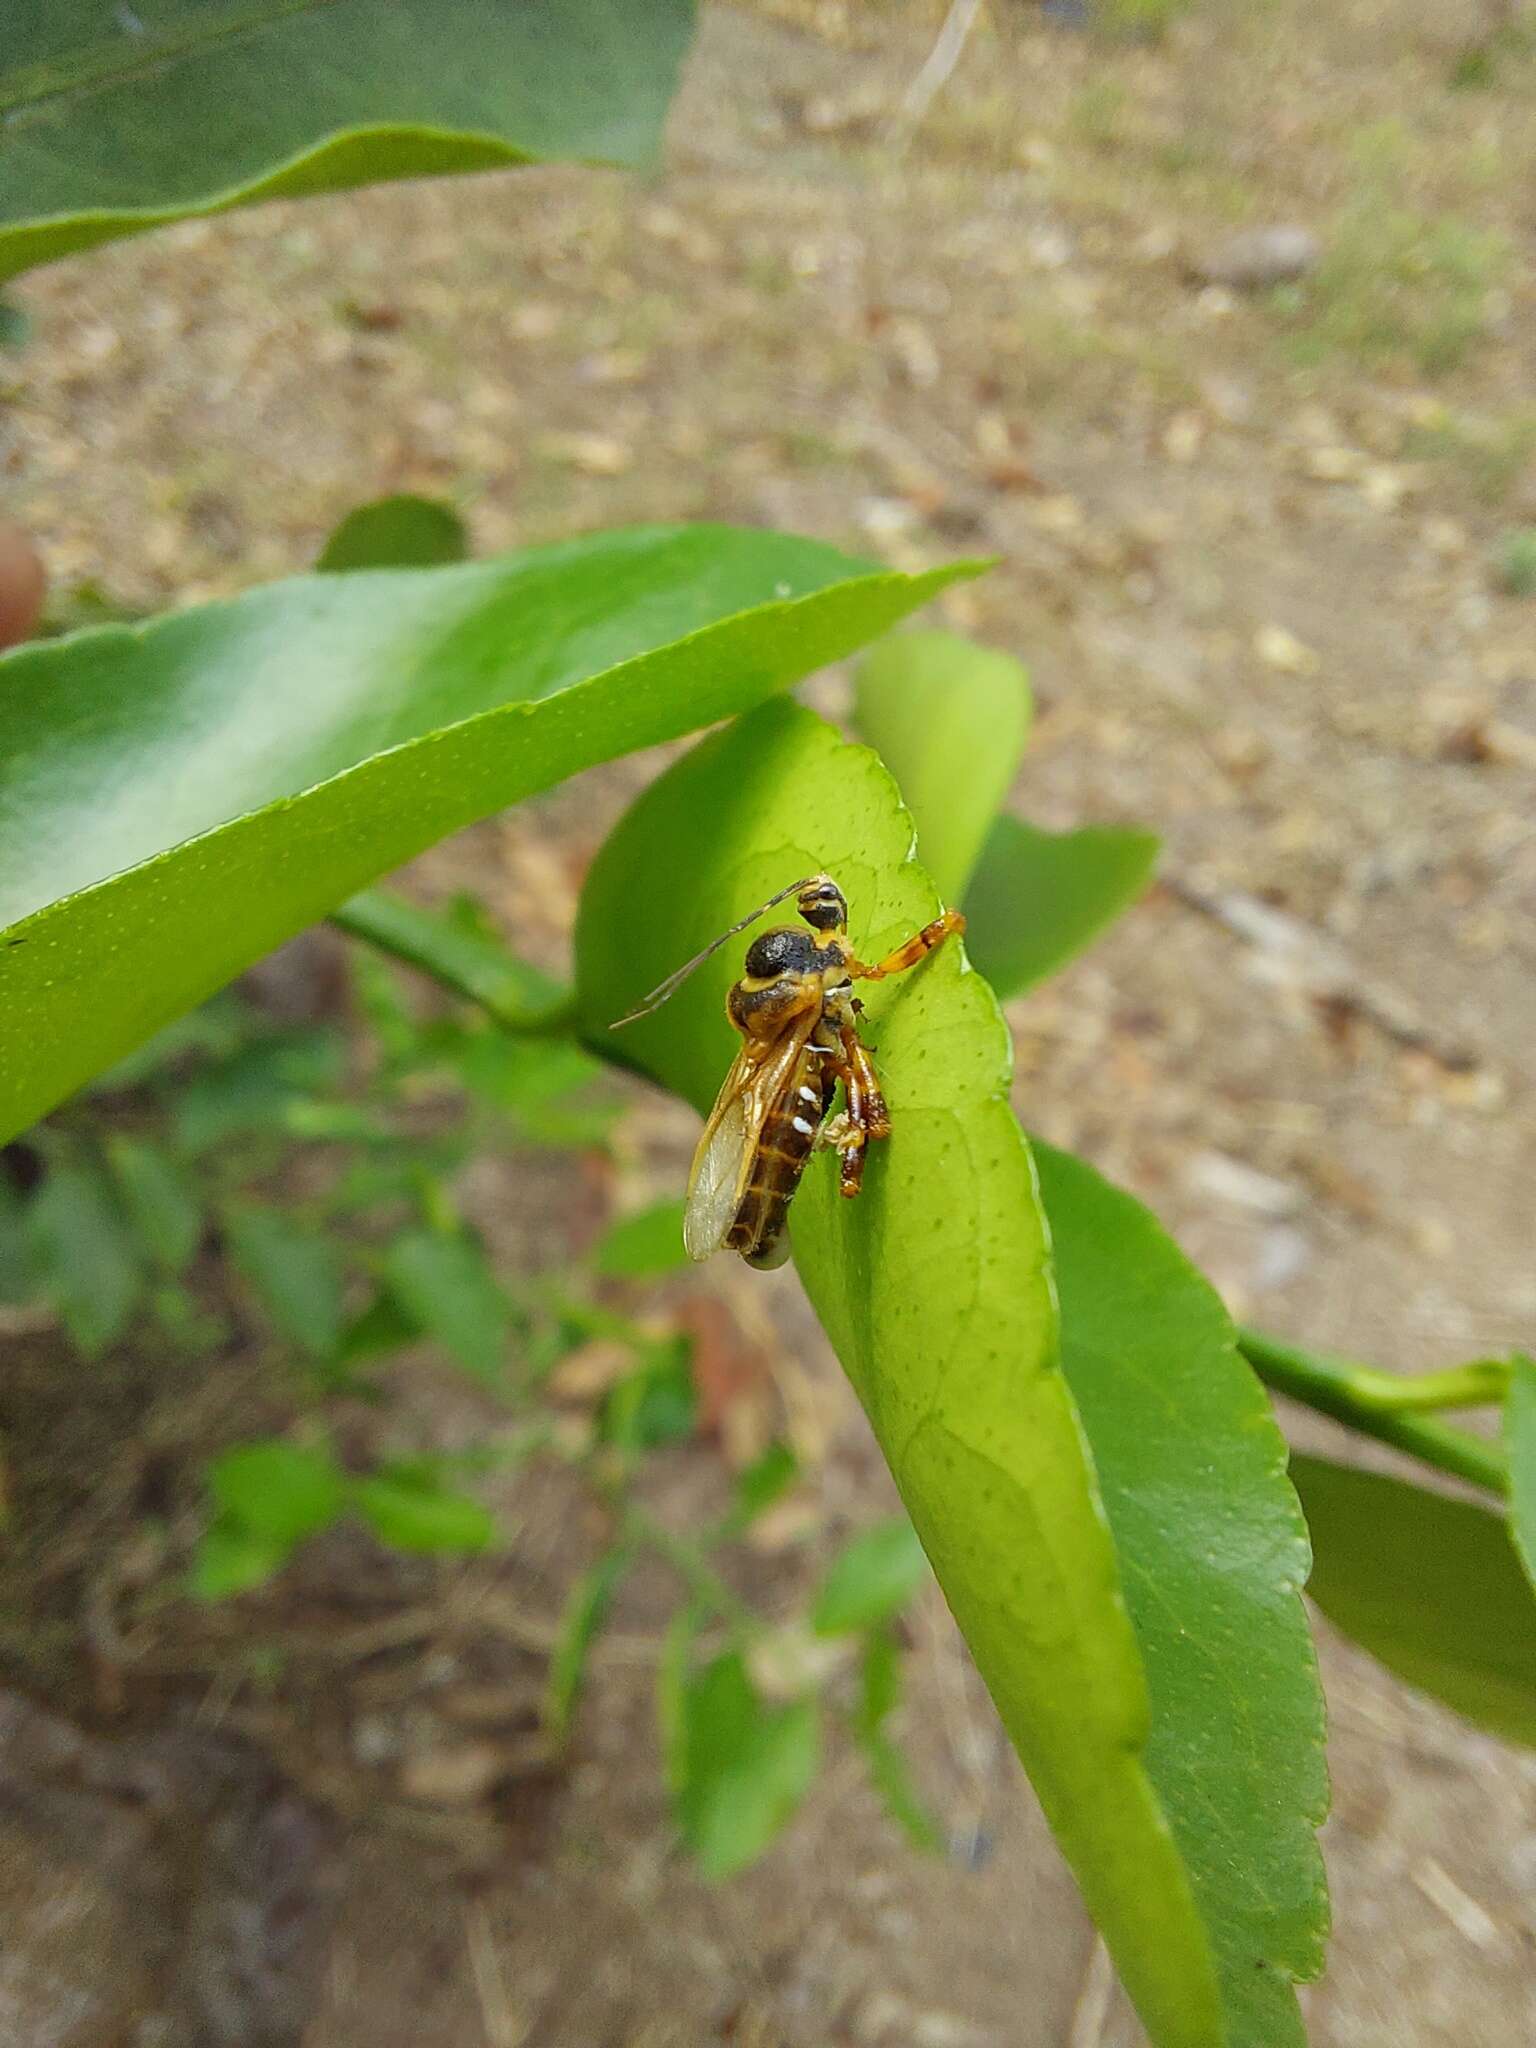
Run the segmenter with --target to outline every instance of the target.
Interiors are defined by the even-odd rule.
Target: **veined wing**
[[[684,1222],[684,1243],[690,1257],[700,1261],[720,1249],[734,1221],[749,1182],[753,1161],[766,1119],[797,1066],[818,1014],[814,1009],[796,1021],[771,1047],[744,1044],[728,1073],[700,1139],[690,1174]]]

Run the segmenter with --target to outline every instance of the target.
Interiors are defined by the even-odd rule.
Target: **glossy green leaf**
[[[1501,1516],[1398,1479],[1297,1455],[1290,1468],[1310,1528],[1315,1560],[1308,1591],[1328,1619],[1400,1677],[1503,1739],[1536,1746],[1536,1604]]]
[[[619,1584],[632,1559],[627,1549],[612,1549],[578,1580],[567,1601],[551,1657],[545,1691],[543,1719],[552,1739],[560,1745],[567,1741],[578,1703],[591,1647],[604,1623]]]
[[[598,1244],[594,1257],[595,1270],[606,1277],[645,1278],[659,1275],[688,1262],[682,1241],[683,1201],[676,1199],[655,1204],[616,1220]]]
[[[223,1521],[274,1547],[285,1551],[330,1525],[340,1513],[344,1502],[344,1481],[328,1450],[274,1438],[237,1444],[214,1459],[207,1470],[207,1484]]]
[[[34,1268],[42,1291],[54,1303],[69,1333],[84,1353],[95,1355],[124,1334],[143,1293],[143,1264],[131,1239],[117,1194],[106,1173],[93,1160],[63,1161],[51,1166],[27,1210],[27,1227],[34,1254]]]
[[[0,114],[7,140],[0,158],[0,278],[123,235],[269,198],[297,197],[379,181],[494,169],[552,157],[642,165],[651,162],[693,20],[690,0],[543,0],[535,7],[468,0],[167,0],[135,8],[99,0],[23,0],[10,8],[0,58]]]
[[[314,1357],[327,1357],[336,1351],[342,1334],[344,1269],[339,1253],[323,1234],[279,1209],[244,1203],[227,1213],[225,1227],[233,1260],[261,1302],[277,1332]]]
[[[898,1515],[861,1532],[850,1541],[829,1569],[812,1609],[811,1624],[816,1633],[827,1635],[863,1630],[892,1618],[906,1603],[926,1576],[927,1560],[909,1519]]]
[[[859,1698],[854,1719],[854,1735],[864,1753],[871,1780],[889,1812],[913,1846],[930,1852],[943,1846],[941,1833],[914,1790],[905,1758],[886,1732],[886,1722],[900,1700],[902,1658],[890,1630],[882,1628],[870,1634],[861,1665]]]
[[[1150,878],[1160,845],[1155,835],[1128,827],[1090,827],[1062,833],[1046,832],[1006,813],[995,820],[963,904],[968,922],[967,943],[973,962],[1006,1001],[1052,974],[1084,948],[1142,893]]]
[[[364,569],[430,567],[463,561],[468,553],[467,534],[462,520],[452,506],[414,494],[397,494],[356,507],[333,530],[315,564],[317,570],[334,573]]]
[[[994,996],[951,944],[907,976],[870,988],[866,1023],[894,1117],[894,1133],[872,1156],[862,1198],[840,1200],[829,1155],[813,1159],[791,1214],[796,1265],[870,1418],[918,1534],[1127,1984],[1160,2048],[1213,2048],[1221,2037],[1213,1962],[1184,1869],[1141,1757],[1150,1719],[1145,1680],[1083,1434],[1058,1362],[1055,1308],[1029,1151],[1008,1106],[1010,1043]],[[615,1034],[606,1029],[666,973],[785,882],[823,865],[841,880],[850,901],[854,947],[868,958],[932,918],[937,894],[911,857],[912,827],[889,775],[869,750],[849,747],[808,711],[778,703],[696,747],[644,793],[597,856],[577,918],[578,997],[589,1035],[707,1109],[734,1053],[723,1001],[742,954],[727,947],[686,983],[665,1010]]]
[[[1504,1410],[1504,1438],[1509,1464],[1509,1526],[1516,1548],[1531,1584],[1536,1589],[1536,1361],[1524,1354],[1515,1354],[1511,1361],[1511,1377]]]
[[[675,1809],[680,1832],[707,1877],[721,1880],[748,1866],[763,1853],[799,1806],[815,1777],[821,1753],[817,1705],[811,1700],[775,1707],[762,1700],[753,1687],[741,1654],[731,1651],[686,1679],[681,1694]]]
[[[411,1464],[387,1466],[350,1484],[350,1499],[378,1540],[397,1550],[414,1554],[469,1554],[486,1550],[496,1539],[496,1525],[488,1510],[478,1501],[443,1484],[433,1472]]]
[[[107,1155],[125,1211],[136,1234],[162,1273],[171,1278],[181,1275],[197,1250],[204,1228],[203,1208],[192,1180],[181,1164],[149,1140],[117,1135],[108,1140]]]
[[[0,834],[0,1076],[0,1139],[9,1136],[256,959],[446,833],[598,762],[708,723],[768,696],[882,631],[964,569],[917,577],[872,571],[817,543],[719,527],[628,530],[461,567],[304,577],[133,628],[104,628],[0,656],[0,751],[9,781]]]
[[[855,687],[855,720],[860,734],[876,749],[895,778],[918,829],[918,855],[945,902],[960,903],[996,815],[1013,782],[1023,751],[1033,706],[1026,671],[1014,658],[944,631],[912,631],[886,639],[863,659]]]
[[[510,1303],[491,1270],[483,1246],[470,1235],[422,1229],[403,1233],[390,1244],[384,1263],[389,1289],[421,1332],[438,1340],[467,1372],[496,1390],[504,1385],[512,1317]]]
[[[1216,1949],[1230,2048],[1306,2048],[1293,1982],[1319,1973],[1328,1929],[1327,1887],[1314,1833],[1327,1809],[1323,1703],[1300,1591],[1309,1562],[1305,1525],[1286,1475],[1287,1451],[1262,1388],[1236,1351],[1234,1329],[1221,1301],[1145,1208],[1077,1160],[1037,1143],[1035,1151],[1053,1246],[1061,1310],[1063,1364],[1089,1437],[1154,1702],[1148,1766],[1174,1830]]]

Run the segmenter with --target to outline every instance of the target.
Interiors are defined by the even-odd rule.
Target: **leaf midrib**
[[[264,31],[285,19],[343,4],[345,0],[263,0],[263,4],[226,7],[219,16],[187,25],[179,32],[166,29],[137,43],[126,31],[120,45],[114,41],[94,51],[83,50],[73,62],[66,59],[31,66],[10,74],[9,84],[0,75],[0,119],[42,104],[142,76],[166,64]]]

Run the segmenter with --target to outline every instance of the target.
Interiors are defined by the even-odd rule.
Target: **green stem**
[[[756,1633],[761,1625],[752,1610],[717,1573],[694,1543],[673,1533],[644,1510],[630,1505],[624,1513],[620,1537],[654,1550],[671,1565],[691,1591],[702,1602],[744,1634]]]
[[[1428,1464],[1501,1495],[1508,1491],[1507,1463],[1497,1447],[1465,1430],[1407,1411],[1428,1406],[1451,1405],[1450,1401],[1400,1399],[1407,1382],[1378,1371],[1320,1357],[1253,1330],[1241,1329],[1237,1347],[1266,1384],[1304,1404]],[[1423,1376],[1436,1393],[1455,1386],[1458,1405],[1498,1399],[1500,1393],[1489,1391],[1497,1361],[1482,1361],[1444,1374]]]
[[[568,1036],[576,1023],[575,995],[514,956],[493,939],[465,929],[384,891],[363,891],[331,914],[332,925],[427,975],[452,994],[478,1004],[506,1031],[530,1036]]]

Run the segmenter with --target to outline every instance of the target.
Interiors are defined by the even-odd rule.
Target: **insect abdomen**
[[[819,1057],[808,1051],[781,1099],[765,1119],[748,1183],[724,1245],[739,1252],[752,1264],[768,1268],[782,1263],[788,1252],[782,1241],[787,1211],[813,1147],[815,1136],[828,1108],[834,1083]]]

